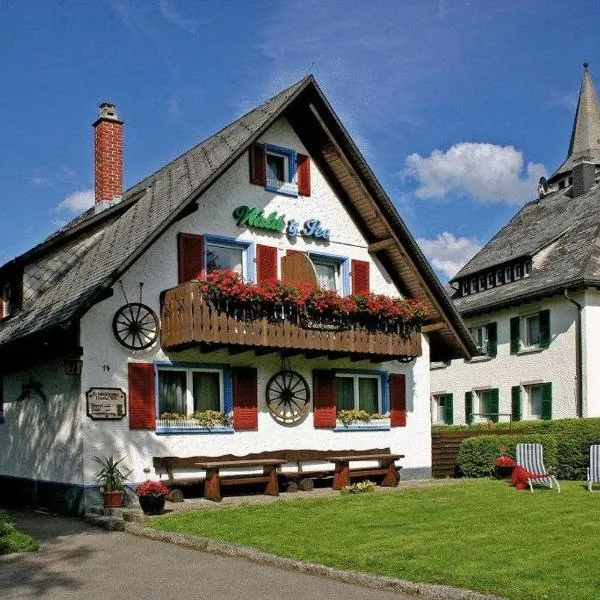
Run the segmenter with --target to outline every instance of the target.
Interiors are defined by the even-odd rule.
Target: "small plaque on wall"
[[[118,388],[92,388],[86,392],[87,402],[87,414],[90,418],[100,420],[121,420],[126,414],[126,396],[125,392]]]

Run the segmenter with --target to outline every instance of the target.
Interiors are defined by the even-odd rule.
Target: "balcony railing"
[[[407,337],[394,332],[372,331],[350,325],[341,330],[332,322],[320,323],[301,319],[298,315],[275,314],[270,318],[262,316],[255,318],[248,314],[232,314],[225,310],[218,310],[202,295],[198,282],[190,282],[165,291],[161,311],[161,346],[168,350],[176,350],[199,345],[217,348],[227,346],[239,348],[300,351],[338,355],[362,355],[366,358],[399,359],[421,355],[421,336],[418,330]]]

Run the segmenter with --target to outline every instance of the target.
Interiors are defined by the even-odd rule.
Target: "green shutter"
[[[471,425],[473,416],[472,417],[473,407],[473,391],[469,391],[465,393],[465,420],[466,424]]]
[[[511,403],[512,421],[521,421],[521,386],[517,385],[512,387],[511,392]]]
[[[444,423],[448,425],[453,424],[453,394],[446,394],[444,401]]]
[[[497,353],[497,324],[498,323],[494,322],[487,325],[487,334],[488,338],[487,351],[487,355],[491,357],[495,357]]]
[[[515,317],[510,319],[510,354],[517,354],[520,349],[520,317]]]
[[[489,412],[494,413],[491,419],[494,422],[498,422],[499,416],[498,418],[499,408],[499,388],[494,388],[489,391]]]
[[[541,418],[544,420],[552,420],[552,383],[545,383],[541,385],[542,389],[541,414]]]
[[[551,340],[550,323],[550,310],[543,310],[539,312],[539,344],[541,348],[548,348],[550,344]]]

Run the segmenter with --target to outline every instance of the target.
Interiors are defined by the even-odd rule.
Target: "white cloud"
[[[65,211],[74,214],[80,214],[89,208],[94,205],[95,196],[94,195],[94,190],[89,189],[89,190],[76,191],[68,195],[63,201],[58,204],[57,211]]]
[[[548,175],[545,167],[539,163],[529,162],[526,166],[522,152],[511,146],[500,146],[488,143],[479,143],[463,142],[454,145],[446,151],[436,149],[427,158],[415,153],[407,157],[404,175],[416,179],[420,184],[416,191],[416,195],[421,198],[442,198],[451,193],[466,194],[481,202],[495,202],[520,203],[536,196],[539,177]]]
[[[452,278],[467,261],[475,255],[482,245],[476,238],[457,237],[448,231],[445,231],[439,234],[433,239],[417,239],[417,242],[426,256],[437,271],[446,275],[448,279]]]
[[[48,179],[41,176],[34,176],[31,181],[32,184],[37,186],[48,185],[49,182]]]
[[[174,8],[171,0],[159,0],[159,6],[162,16],[168,21],[186,30],[191,33],[195,32],[199,23],[195,20],[186,18]]]

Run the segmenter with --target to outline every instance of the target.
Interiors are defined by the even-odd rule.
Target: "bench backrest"
[[[317,461],[324,461],[326,457],[349,456],[351,455],[360,456],[376,454],[390,454],[391,452],[389,447],[385,448],[381,448],[362,450],[313,450],[309,449],[291,450],[285,450],[284,453],[285,460],[289,462],[306,461],[312,460]]]

